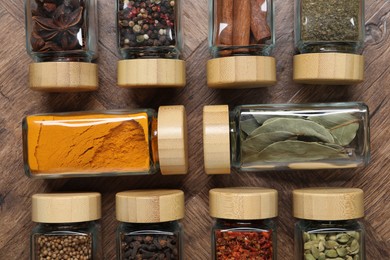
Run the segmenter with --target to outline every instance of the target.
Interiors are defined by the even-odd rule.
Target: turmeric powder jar
[[[213,58],[207,64],[207,82],[209,87],[216,88],[252,88],[272,85],[276,83],[276,70],[275,59],[270,56],[271,51],[275,42],[274,28],[273,23],[274,8],[272,0],[210,0],[210,13],[209,44]]]
[[[152,174],[160,170],[162,174],[185,174],[188,168],[186,115],[184,106],[161,106],[157,113],[151,109],[136,110],[108,111],[103,113],[95,112],[82,112],[34,115],[26,117],[23,121],[24,164],[26,173],[29,177],[52,178],[130,175]]]

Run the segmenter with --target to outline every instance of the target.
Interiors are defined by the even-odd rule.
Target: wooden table
[[[116,87],[116,62],[119,58],[116,47],[114,1],[99,1],[99,55],[100,90],[93,93],[71,94],[46,94],[30,91],[27,86],[28,64],[32,62],[25,50],[24,12],[22,0],[0,1],[0,138],[1,142],[0,155],[0,260],[20,260],[29,258],[29,236],[33,225],[30,214],[31,194],[43,192],[79,191],[97,191],[103,194],[103,215],[104,251],[105,259],[115,259],[115,241],[114,237],[116,226],[114,202],[115,193],[129,189],[152,188],[179,188],[184,190],[186,195],[185,242],[185,259],[197,260],[210,259],[210,228],[213,220],[208,216],[208,190],[214,187],[247,186],[265,186],[279,190],[280,211],[278,237],[278,259],[293,259],[293,226],[295,221],[291,215],[291,189],[312,186],[328,186],[359,187],[365,191],[367,242],[367,260],[390,259],[390,103],[390,62],[390,40],[387,25],[390,21],[390,1],[366,0],[366,46],[364,52],[366,59],[364,83],[353,86],[303,86],[292,83],[292,57],[294,53],[293,22],[293,1],[276,0],[276,23],[277,45],[274,51],[277,62],[278,83],[275,87],[247,90],[211,90],[206,87],[206,61],[210,58],[207,39],[208,21],[208,0],[184,1],[183,12],[185,44],[184,58],[187,62],[187,85],[185,89],[147,89],[127,90]],[[365,101],[370,107],[372,160],[368,167],[348,170],[272,172],[257,174],[240,174],[234,173],[229,176],[207,176],[203,170],[202,127],[202,107],[207,104],[228,104],[232,107],[239,104],[328,102]],[[151,176],[48,180],[31,180],[24,175],[22,155],[21,121],[24,116],[35,113],[101,109],[134,108],[141,107],[146,108],[183,103],[188,111],[190,172],[182,177]]]

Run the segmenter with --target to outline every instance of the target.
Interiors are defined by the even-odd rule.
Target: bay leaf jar
[[[121,110],[101,112],[78,112],[35,115],[27,116],[23,121],[23,132],[24,162],[26,174],[30,177],[37,178],[84,177],[101,176],[143,175],[156,173],[160,170],[162,174],[186,174],[188,169],[187,136],[186,116],[184,106],[161,106],[157,113],[152,109]]]
[[[182,41],[181,18],[181,0],[116,0],[117,26],[117,41],[120,54],[122,59],[118,63],[118,85],[122,87],[184,87],[186,83],[186,79],[185,62],[181,59],[183,42]]]
[[[278,204],[277,191],[273,189],[263,188],[238,187],[236,188],[218,188],[210,190],[209,194],[210,214],[215,220],[212,230],[212,260],[229,259],[277,259],[277,239],[275,218],[278,216]]]
[[[48,194],[36,194],[32,196],[32,220],[39,224],[32,230],[31,241],[31,251],[30,260],[60,259],[74,259],[77,255],[77,259],[93,260],[98,260],[103,259],[101,240],[101,228],[99,222],[101,215],[101,195],[98,193],[52,193]]]
[[[293,77],[295,82],[307,84],[337,84],[341,85],[358,83],[363,81],[364,77],[364,58],[361,54],[363,47],[365,31],[364,10],[364,0],[295,0],[295,43],[298,54],[294,56],[294,64]]]
[[[98,67],[93,62],[97,57],[97,29],[98,25],[97,18],[97,5],[96,0],[25,0],[26,29],[26,43],[27,51],[34,61],[29,67],[29,85],[31,89],[36,90],[56,92],[81,91],[92,91],[97,89],[98,85]]]
[[[298,189],[293,191],[293,214],[295,218],[299,219],[295,226],[295,260],[337,259],[342,260],[365,260],[365,234],[364,225],[358,220],[364,217],[363,190],[355,188],[317,188]]]
[[[184,218],[185,211],[184,206],[184,193],[180,190],[134,190],[116,193],[116,218],[120,223],[117,230],[117,260],[134,259],[165,259],[180,260],[184,259],[183,248],[183,228],[180,220]]]
[[[243,172],[254,171],[296,169],[324,169],[349,168],[364,166],[369,162],[370,153],[368,107],[362,103],[345,103],[287,104],[251,105],[239,106],[230,111],[227,105],[205,106],[203,112],[203,136],[205,171],[209,174],[229,174],[232,168]]]
[[[274,27],[274,6],[272,0],[210,0],[209,37],[209,43],[211,52],[213,59],[209,60],[207,64],[207,83],[209,87],[218,88],[238,88],[259,87],[272,85],[276,83],[276,70],[275,59],[270,54],[275,42]]]

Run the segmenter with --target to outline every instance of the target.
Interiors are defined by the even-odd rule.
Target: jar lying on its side
[[[301,83],[312,84],[352,84],[362,82],[364,77],[364,59],[361,53],[363,48],[365,32],[364,11],[364,0],[296,0],[295,35],[295,44],[299,54],[294,56],[294,81]]]
[[[120,54],[123,58],[118,63],[118,85],[122,87],[184,87],[186,83],[186,78],[185,63],[181,58],[182,45],[181,16],[181,0],[166,0],[152,1],[136,0],[132,1],[126,0],[116,0],[117,24],[117,41]]]
[[[252,105],[238,106],[229,113],[228,106],[204,106],[203,119],[204,156],[206,173],[211,174],[223,174],[230,173],[231,165],[238,170],[243,171],[279,170],[288,169],[321,169],[350,168],[367,165],[370,155],[368,108],[364,103],[346,103],[292,104],[260,105]]]
[[[277,260],[277,248],[276,244],[277,240],[276,229],[276,225],[274,221],[278,214],[278,206],[277,191],[273,189],[241,187],[242,188],[223,188],[213,189],[209,191],[210,207],[210,215],[216,219],[212,231],[212,260],[227,259],[254,259]]]
[[[98,86],[98,69],[96,64],[91,62],[97,58],[97,29],[98,25],[97,18],[97,5],[96,0],[58,0],[54,1],[50,0],[25,0],[26,29],[26,43],[27,51],[36,63],[30,64],[29,79],[30,88],[34,90],[38,90],[58,92],[67,91],[89,91],[96,90]]]
[[[337,259],[342,260],[365,260],[365,232],[363,224],[357,220],[364,217],[363,190],[354,188],[317,188],[300,189],[293,191],[293,216],[299,219],[295,226],[295,260]]]
[[[134,259],[162,259],[183,260],[183,229],[180,220],[184,218],[184,193],[180,190],[135,190],[122,192],[116,194],[116,219],[121,222],[117,230],[117,260]]]
[[[56,114],[48,114],[27,116],[23,121],[24,160],[26,174],[30,177],[50,178],[69,177],[79,177],[152,174],[160,169],[163,174],[185,174],[188,169],[187,140],[187,133],[185,109],[183,106],[161,106],[157,115],[153,109],[138,110],[108,111],[103,113],[93,112],[80,112]]]
[[[209,87],[220,88],[234,88],[257,87],[272,85],[276,83],[276,68],[275,59],[270,54],[275,42],[274,27],[274,8],[272,0],[210,0],[210,7],[209,44],[213,58],[207,64],[207,82]]]
[[[36,194],[32,196],[32,221],[39,223],[32,231],[31,240],[31,260],[59,259],[71,259],[76,255],[78,259],[93,260],[98,260],[103,259],[101,240],[101,229],[98,221],[101,217],[101,195],[98,193],[54,193],[52,194]]]

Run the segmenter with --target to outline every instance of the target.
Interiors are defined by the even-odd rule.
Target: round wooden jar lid
[[[203,137],[204,159],[205,172],[208,174],[230,174],[231,170],[230,141],[229,112],[229,109],[227,105],[212,105],[210,106],[204,106],[203,111]]]
[[[131,59],[118,61],[118,80],[117,84],[121,87],[137,88],[148,87],[184,87],[186,83],[186,74],[185,63],[183,60],[171,59],[164,59]]]
[[[158,111],[157,129],[158,133],[158,149],[160,169],[163,175],[186,174],[188,170],[188,157],[187,124],[185,107],[181,105],[174,106],[161,106]]]
[[[180,190],[133,190],[131,191],[125,191],[116,194],[116,217],[118,221],[130,223],[157,223],[178,220],[184,218],[185,211],[184,206],[184,193]]]
[[[90,221],[96,220],[101,218],[101,197],[100,193],[51,193],[49,194],[36,194],[32,196],[32,221],[40,223],[72,223]]]
[[[210,215],[215,218],[242,220],[266,219],[277,217],[278,213],[278,194],[276,190],[267,188],[238,187],[236,188],[219,188],[210,190],[209,197]]]
[[[253,88],[274,85],[276,82],[276,65],[274,57],[264,56],[234,56],[232,57],[227,57],[212,59],[207,62],[207,83],[209,87],[214,88]]]
[[[293,70],[293,80],[298,83],[311,84],[345,85],[359,83],[364,80],[364,58],[362,55],[342,53],[312,53],[308,54],[294,55]]]
[[[293,216],[300,219],[317,220],[329,221],[332,220],[345,220],[356,219],[364,217],[364,203],[363,192],[361,189],[353,188],[308,188],[304,189],[293,190]]]
[[[29,67],[29,85],[32,90],[52,92],[76,92],[93,91],[98,88],[98,67],[95,63],[79,62],[43,62],[39,63],[32,63]]]

